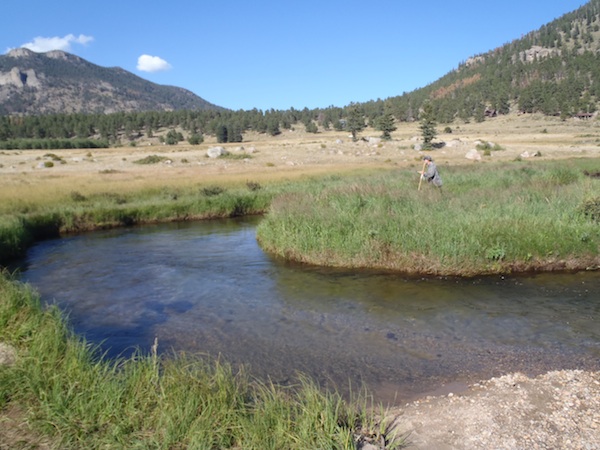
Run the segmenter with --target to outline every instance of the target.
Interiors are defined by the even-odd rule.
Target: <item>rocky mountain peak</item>
[[[75,55],[67,53],[63,51],[59,50],[54,50],[43,53],[46,57],[65,61],[69,61],[73,62],[74,61],[80,62],[83,60],[82,59]]]
[[[10,50],[7,54],[7,56],[15,58],[25,58],[33,56],[35,53],[33,51],[23,47],[19,48],[15,48]]]

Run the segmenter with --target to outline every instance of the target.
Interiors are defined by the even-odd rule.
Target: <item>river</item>
[[[161,353],[184,352],[222,358],[235,366],[244,364],[254,376],[284,384],[293,382],[298,371],[308,375],[324,387],[333,387],[345,393],[367,387],[377,401],[396,404],[427,394],[462,390],[467,383],[514,371],[534,375],[551,369],[600,369],[600,275],[596,272],[489,277],[469,279],[441,278],[412,278],[386,273],[324,269],[287,263],[265,254],[255,241],[257,218],[157,225],[94,232],[40,242],[31,248],[21,266],[21,279],[36,287],[45,303],[55,303],[66,312],[75,331],[107,352],[110,357],[130,355],[135,347],[147,351],[157,337]]]

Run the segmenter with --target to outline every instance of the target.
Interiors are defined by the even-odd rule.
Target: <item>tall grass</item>
[[[24,210],[17,208],[0,216],[0,264],[22,255],[33,241],[49,237],[54,237],[64,233],[147,223],[230,217],[264,213],[271,201],[273,193],[267,189],[252,189],[247,188],[225,189],[217,195],[206,195],[200,187],[177,188],[167,188],[163,187],[131,192],[98,192],[85,195],[75,191],[55,203],[31,205]]]
[[[365,395],[350,403],[335,393],[326,393],[307,378],[300,376],[295,387],[285,388],[253,380],[242,370],[235,372],[227,363],[183,355],[170,358],[160,358],[155,350],[148,356],[137,354],[128,359],[104,360],[95,348],[71,333],[65,320],[56,308],[42,309],[38,296],[34,291],[2,274],[0,278],[0,340],[17,348],[18,356],[15,366],[0,367],[0,411],[13,402],[26,412],[31,425],[60,448],[147,448],[166,449],[183,448],[206,449],[354,449],[358,441],[373,438],[390,440],[391,435],[375,416],[376,412]],[[397,439],[395,445],[401,445],[401,439]]]
[[[388,172],[375,176],[349,179],[318,192],[288,193],[273,199],[269,213],[258,227],[257,235],[264,248],[285,258],[321,265],[391,269],[411,273],[445,275],[467,275],[532,270],[580,269],[599,266],[600,229],[597,222],[583,212],[583,206],[592,199],[600,199],[600,182],[583,174],[583,168],[600,167],[600,162],[588,160],[531,164],[516,162],[502,165],[442,168],[445,185],[442,192],[432,186],[417,191],[417,177],[411,172]]]

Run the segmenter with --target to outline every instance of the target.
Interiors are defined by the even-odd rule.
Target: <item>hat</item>
[[[427,155],[423,157],[423,160],[432,161],[432,157]]]

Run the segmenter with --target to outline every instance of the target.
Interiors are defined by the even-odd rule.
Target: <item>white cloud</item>
[[[35,37],[32,42],[26,43],[20,46],[30,49],[35,52],[45,52],[55,50],[71,51],[72,44],[78,44],[85,45],[94,40],[94,37],[83,35],[76,36],[72,34],[69,34],[63,37]]]
[[[137,69],[141,71],[148,72],[152,72],[165,71],[171,69],[171,65],[160,57],[143,54],[138,58]]]

